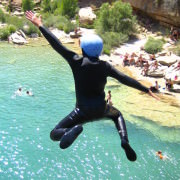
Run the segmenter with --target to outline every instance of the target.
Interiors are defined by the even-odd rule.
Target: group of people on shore
[[[123,66],[128,66],[135,65],[133,66],[142,68],[141,74],[145,76],[147,76],[149,70],[154,71],[159,68],[158,67],[159,65],[157,60],[156,59],[155,54],[151,54],[150,53],[149,58],[144,58],[142,53],[141,55],[140,53],[139,57],[136,53],[133,52],[133,53],[129,55],[130,54],[126,53],[123,59]]]
[[[142,69],[141,74],[141,75],[146,76],[148,76],[148,72],[150,71],[153,72],[157,70],[160,65],[156,59],[156,58],[155,54],[151,54],[150,53],[149,58],[144,58],[142,53],[139,56],[135,53],[134,52],[131,54],[126,53],[124,56],[123,61],[123,66],[129,66],[134,65],[136,67],[140,67]],[[173,89],[173,81],[170,77],[169,79],[165,79],[165,89],[169,91],[172,89]],[[155,92],[159,92],[160,85],[159,87],[158,81],[155,81],[155,85],[154,85],[150,87],[151,91]],[[180,60],[175,67],[172,69],[177,71],[180,70]],[[179,77],[175,76],[175,80]]]

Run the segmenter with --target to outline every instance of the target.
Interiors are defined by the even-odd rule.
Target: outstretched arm
[[[52,34],[49,30],[44,27],[42,22],[42,18],[40,15],[39,19],[32,11],[27,11],[26,14],[26,18],[30,21],[36,26],[38,27],[44,36],[55,50],[60,54],[61,54],[70,64],[72,60],[76,58],[74,57],[78,55],[72,51],[71,51],[62,45],[62,44],[54,34]]]
[[[122,73],[113,67],[111,65],[111,68],[109,76],[110,76],[116,79],[120,82],[126,85],[134,88],[149,94],[151,96],[157,100],[160,100],[159,97],[158,97],[151,91],[146,87],[134,79]]]

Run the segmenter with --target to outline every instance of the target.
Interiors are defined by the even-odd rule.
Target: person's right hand
[[[31,11],[26,11],[25,16],[26,14],[26,18],[30,21],[36,26],[38,27],[43,26],[42,19],[41,15],[39,18]]]
[[[160,98],[153,93],[151,92],[153,91],[149,90],[148,94],[157,100],[160,100]]]

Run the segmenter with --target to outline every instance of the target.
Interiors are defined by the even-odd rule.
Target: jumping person
[[[67,61],[71,68],[74,78],[75,83],[76,101],[76,106],[74,110],[67,116],[57,124],[55,128],[51,131],[50,136],[52,140],[56,141],[60,141],[60,148],[64,149],[69,147],[80,134],[83,130],[82,124],[105,117],[111,118],[115,124],[121,139],[121,145],[125,152],[127,157],[131,161],[136,161],[136,153],[131,147],[129,143],[128,136],[124,119],[120,111],[114,107],[107,105],[105,98],[105,93],[104,91],[108,76],[112,77],[118,80],[122,83],[147,93],[155,98],[157,98],[149,89],[145,87],[135,80],[123,74],[116,69],[107,62],[99,60],[99,57],[101,53],[103,48],[103,44],[102,40],[99,36],[95,35],[91,35],[83,36],[80,41],[80,45],[82,49],[83,56],[78,56],[75,52],[71,51],[62,45],[60,41],[47,29],[43,25],[41,15],[39,19],[32,11],[26,11],[26,18],[31,21],[34,25],[38,27],[41,32],[53,48]]]

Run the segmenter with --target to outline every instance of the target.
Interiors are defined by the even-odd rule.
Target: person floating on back
[[[41,32],[48,41],[53,48],[65,59],[71,68],[74,77],[76,97],[76,105],[73,111],[58,123],[55,127],[50,134],[50,138],[55,141],[60,141],[60,148],[65,149],[69,147],[81,133],[83,129],[82,125],[88,122],[106,117],[112,119],[116,127],[121,139],[121,145],[125,152],[127,157],[131,161],[135,161],[137,157],[135,151],[131,147],[129,143],[127,131],[124,119],[120,111],[114,107],[107,104],[105,97],[105,91],[104,91],[108,76],[116,79],[120,82],[128,86],[132,87],[149,94],[153,97],[158,99],[150,90],[135,80],[131,78],[120,72],[112,66],[107,62],[99,60],[103,47],[103,42],[101,38],[97,35],[93,34],[89,34],[81,37],[80,42],[80,46],[82,49],[82,56],[79,55],[63,46],[59,40],[46,28],[43,25],[41,16],[39,19],[32,11],[26,11],[26,18],[39,28]]]

